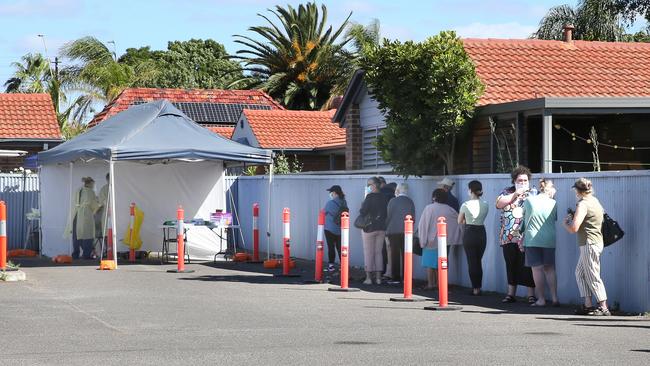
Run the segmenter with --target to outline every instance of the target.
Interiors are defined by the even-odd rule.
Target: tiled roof
[[[230,139],[234,130],[235,126],[223,126],[207,125],[203,125],[203,126],[211,131],[216,133],[226,138]]]
[[[154,88],[127,88],[117,98],[105,106],[103,110],[94,117],[90,124],[92,126],[118,113],[127,109],[130,105],[144,103],[156,100],[165,99],[173,103],[239,104],[264,106],[274,109],[284,109],[281,105],[274,100],[267,94],[259,90],[230,90],[208,89],[176,89]]]
[[[486,86],[484,94],[480,99],[479,105],[495,104],[514,101],[546,97],[650,97],[650,43],[627,43],[575,41],[571,42],[538,40],[463,39],[464,47],[476,65],[477,74]]]
[[[345,130],[330,122],[336,110],[325,111],[253,110],[244,110],[243,112],[257,140],[262,148],[288,149],[312,149],[337,147],[345,145]]]
[[[31,139],[62,139],[50,94],[0,93],[0,139],[8,138]]]

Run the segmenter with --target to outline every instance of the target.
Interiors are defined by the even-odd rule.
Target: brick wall
[[[345,170],[357,170],[362,168],[362,132],[360,122],[359,105],[355,103],[351,105],[346,115],[346,139],[345,162]]]

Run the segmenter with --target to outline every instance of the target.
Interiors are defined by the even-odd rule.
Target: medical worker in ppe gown
[[[99,203],[94,191],[94,180],[90,177],[82,177],[83,186],[74,192],[73,201],[73,211],[70,217],[70,221],[66,230],[66,235],[72,234],[73,244],[73,250],[72,257],[77,260],[80,255],[80,250],[83,250],[83,259],[92,259],[93,246],[93,242],[95,235],[95,222],[94,215],[99,207]]]

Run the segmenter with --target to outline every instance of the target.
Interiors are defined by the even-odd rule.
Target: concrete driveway
[[[449,298],[463,307],[460,311],[439,312],[421,310],[427,303],[394,303],[388,299],[399,295],[402,287],[370,286],[357,293],[336,293],[327,291],[328,284],[304,285],[297,279],[280,279],[256,265],[225,262],[187,265],[196,273],[188,274],[165,273],[175,265],[144,264],[122,265],[117,271],[98,271],[93,263],[63,267],[44,266],[39,262],[27,262],[22,264],[29,280],[19,283],[0,283],[1,365],[377,365],[457,365],[502,364],[530,365],[607,364],[650,365],[650,318],[634,316],[617,316],[605,318],[574,316],[572,307],[533,309],[522,303],[500,304],[501,295],[467,296],[468,290],[454,287]],[[309,269],[304,268],[304,279],[310,277]],[[361,283],[353,281],[351,285],[359,287]],[[419,293],[434,297],[435,293]]]

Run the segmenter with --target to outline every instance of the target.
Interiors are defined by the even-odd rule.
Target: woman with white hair
[[[548,284],[552,299],[552,306],[559,306],[555,265],[556,230],[555,226],[557,219],[557,204],[554,198],[556,191],[551,180],[542,178],[539,182],[539,195],[531,196],[524,202],[523,243],[525,250],[525,265],[532,268],[537,300],[530,306],[546,306],[546,300],[544,292],[546,283]]]
[[[396,197],[389,201],[387,211],[387,226],[386,233],[390,245],[391,267],[391,280],[388,284],[395,284],[402,279],[402,268],[404,248],[404,222],[407,215],[411,216],[415,223],[415,209],[414,202],[408,196],[408,186],[405,182],[397,185],[395,193]]]
[[[567,216],[562,224],[569,233],[577,233],[578,244],[580,249],[580,254],[575,273],[580,296],[584,298],[584,305],[575,312],[580,315],[586,315],[607,316],[611,315],[607,305],[607,296],[604,284],[600,274],[600,258],[604,245],[601,229],[604,217],[604,210],[598,199],[593,194],[593,189],[591,181],[585,178],[579,178],[572,187],[575,189],[577,202],[575,212]],[[592,295],[596,297],[598,304],[597,308],[592,307]]]

